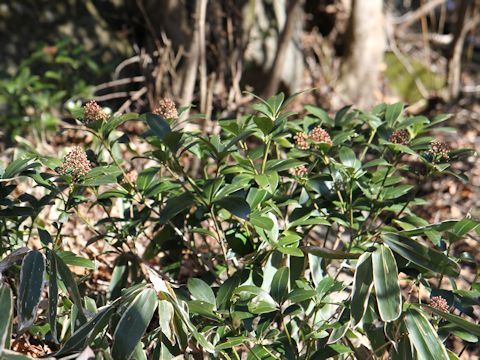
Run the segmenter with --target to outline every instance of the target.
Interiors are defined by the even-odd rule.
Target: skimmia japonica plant
[[[91,134],[91,142],[66,149],[64,159],[47,157],[31,148],[17,151],[16,158],[0,172],[1,287],[0,292],[0,349],[2,359],[25,358],[12,350],[12,339],[27,336],[44,345],[51,359],[94,353],[96,359],[147,359],[200,358],[245,359],[310,359],[343,358],[444,359],[457,358],[449,348],[452,338],[467,345],[478,341],[480,330],[477,320],[480,288],[475,279],[459,282],[461,269],[478,272],[474,258],[455,251],[455,243],[467,236],[478,237],[479,221],[469,218],[430,223],[413,211],[429,206],[420,191],[425,184],[447,175],[466,182],[466,176],[455,171],[452,164],[473,153],[466,149],[451,149],[435,137],[446,117],[404,116],[403,104],[379,105],[368,113],[346,107],[331,117],[319,107],[305,106],[305,117],[286,110],[291,99],[280,94],[267,100],[258,99],[251,113],[234,120],[220,120],[215,135],[192,130],[188,121],[180,121],[173,102],[164,99],[151,114],[110,115],[92,101],[79,113],[75,132]],[[69,252],[66,225],[73,219],[87,222],[92,237],[78,240],[86,248],[102,243],[111,262],[107,288],[93,291],[89,285],[96,280],[96,261]],[[104,216],[89,224],[84,211],[99,209]],[[44,210],[54,208],[59,214],[57,221],[45,221]],[[124,130],[132,123],[142,130],[138,136]],[[72,271],[72,266],[87,268],[83,277]]]

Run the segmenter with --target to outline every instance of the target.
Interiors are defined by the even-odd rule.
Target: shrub
[[[471,260],[452,251],[454,244],[479,227],[480,221],[468,218],[431,224],[411,209],[430,205],[420,197],[422,185],[441,176],[453,176],[464,182],[466,177],[452,169],[451,164],[472,153],[466,149],[451,149],[428,134],[434,127],[449,117],[405,117],[402,104],[382,104],[367,112],[343,108],[332,118],[320,108],[306,105],[307,115],[302,118],[286,109],[291,100],[281,94],[253,105],[254,112],[235,120],[219,120],[220,134],[204,134],[182,128],[181,114],[168,108],[169,119],[155,113],[95,116],[90,110],[104,111],[89,104],[88,120],[75,129],[92,133],[95,141],[84,146],[89,158],[78,148],[64,160],[45,157],[30,148],[1,171],[0,229],[2,250],[9,253],[0,263],[5,280],[0,289],[0,303],[5,312],[0,315],[0,348],[8,357],[14,309],[12,293],[17,297],[15,334],[28,331],[52,349],[52,356],[59,357],[92,349],[103,359],[165,359],[184,354],[204,353],[218,358],[279,359],[287,358],[318,359],[350,354],[358,358],[381,357],[388,352],[392,358],[448,359],[451,353],[444,344],[449,336],[476,343],[480,328],[474,321],[473,306],[478,306],[478,287],[461,288],[454,285],[462,266],[470,266]],[[104,240],[116,257],[107,292],[94,292],[85,286],[89,277],[78,278],[70,271],[69,264],[94,269],[94,262],[65,250],[63,227],[74,214],[82,218],[80,207],[102,208],[106,217],[89,226],[94,234],[85,246]],[[126,122],[140,120],[148,129],[134,142],[149,150],[138,153],[130,135],[121,130]],[[61,202],[59,220],[51,225],[42,221],[41,210],[54,206],[54,201]],[[15,191],[18,184],[28,180],[44,190],[41,198]],[[41,239],[42,249],[25,248],[33,237]],[[111,209],[120,201],[123,214],[114,216]],[[137,175],[132,169],[136,161],[144,168]],[[46,298],[48,307],[38,306]]]

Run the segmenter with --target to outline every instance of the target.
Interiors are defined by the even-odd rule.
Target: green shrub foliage
[[[454,252],[454,243],[478,230],[480,222],[470,217],[431,224],[411,209],[430,209],[420,190],[425,183],[448,175],[467,182],[466,175],[456,172],[451,165],[472,152],[467,149],[452,149],[432,136],[447,117],[404,116],[403,104],[382,104],[367,112],[344,108],[331,117],[319,107],[305,106],[305,117],[286,110],[291,99],[280,94],[265,101],[258,98],[251,113],[234,120],[218,120],[215,135],[192,130],[192,121],[180,121],[174,108],[147,114],[109,115],[92,102],[75,116],[82,120],[73,129],[93,135],[93,141],[75,148],[63,159],[46,157],[26,145],[17,151],[15,159],[0,170],[0,221],[2,281],[0,291],[0,351],[5,359],[20,357],[10,349],[12,338],[26,331],[47,345],[55,358],[94,350],[98,359],[170,359],[179,355],[231,359],[321,359],[331,357],[380,358],[386,352],[391,358],[448,359],[456,356],[444,345],[451,335],[467,343],[477,343],[480,327],[474,320],[473,308],[478,306],[478,284],[456,286],[461,267],[477,268],[473,258]],[[103,208],[106,217],[89,226],[94,236],[80,241],[88,247],[101,240],[108,244],[112,270],[108,289],[95,291],[85,285],[89,278],[72,274],[72,265],[86,268],[88,274],[96,273],[94,261],[65,250],[64,225],[75,216],[82,218],[80,208]],[[61,211],[57,222],[46,223],[41,211],[54,206]],[[145,129],[141,135],[122,132],[127,121]],[[147,165],[136,175],[129,170],[135,161]],[[121,202],[122,215],[112,215],[111,208]],[[41,241],[41,248],[29,249],[35,236]],[[35,188],[34,195],[17,190]]]

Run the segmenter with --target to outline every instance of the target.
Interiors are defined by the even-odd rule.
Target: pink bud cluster
[[[104,121],[108,119],[108,114],[93,100],[90,101],[85,104],[84,108],[84,112],[83,123],[85,124],[89,124],[98,121]]]
[[[174,101],[168,98],[164,98],[159,101],[158,105],[153,111],[154,114],[161,116],[166,119],[174,119],[178,118],[178,115],[176,107]]]
[[[324,129],[318,126],[311,131],[309,135],[304,132],[299,132],[294,136],[295,144],[296,148],[302,150],[306,150],[310,148],[309,139],[314,142],[320,142],[329,144],[332,147],[333,143],[330,136]]]
[[[80,147],[76,146],[64,157],[62,164],[58,169],[58,173],[61,175],[71,176],[74,181],[77,182],[88,173],[91,169],[91,165],[84,150]]]

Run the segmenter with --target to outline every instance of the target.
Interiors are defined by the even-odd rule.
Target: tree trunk
[[[383,5],[383,0],[352,0],[352,7],[346,43],[348,47],[344,58],[342,62],[341,71],[338,87],[339,94],[342,96],[344,101],[359,107],[363,108],[372,106],[377,100],[374,95],[379,91],[379,80],[383,59],[385,44],[384,17],[382,9]]]
[[[452,100],[457,98],[460,92],[461,62],[465,37],[467,32],[466,21],[469,0],[463,0],[459,3],[457,3],[458,8],[457,10],[456,25],[453,39],[448,56],[447,81],[448,89],[447,100]]]

